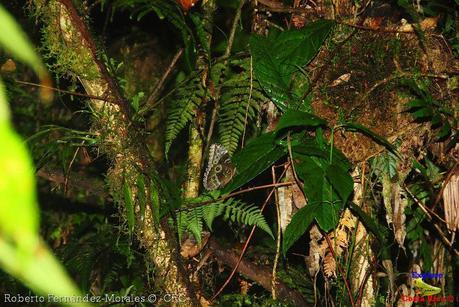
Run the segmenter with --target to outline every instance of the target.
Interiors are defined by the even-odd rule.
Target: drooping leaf
[[[406,104],[406,106],[408,110],[424,107],[431,105],[429,104],[431,103],[424,99],[414,99]]]
[[[275,143],[274,133],[268,133],[260,136],[248,143],[246,147],[245,147],[234,155],[232,160],[236,166],[236,171],[237,173],[233,179],[222,191],[222,193],[227,193],[247,183],[269,167],[284,155],[285,155],[285,149]]]
[[[58,297],[79,297],[79,291],[70,279],[61,265],[39,236],[39,216],[36,200],[34,168],[24,143],[14,131],[10,122],[8,105],[3,84],[0,78],[0,196],[0,258],[0,268],[18,279],[33,290],[36,294],[51,295]],[[0,45],[8,50],[12,55],[32,67],[42,79],[47,78],[46,70],[18,25],[10,15],[0,5]],[[76,306],[89,306],[86,302],[72,304]]]
[[[439,140],[442,140],[447,137],[451,134],[451,126],[449,122],[447,121],[445,121],[441,128],[439,130],[436,137],[438,141]]]
[[[6,239],[15,241],[18,245],[33,246],[33,238],[38,237],[39,217],[38,210],[36,202],[34,170],[26,148],[24,144],[17,134],[13,131],[9,121],[8,108],[3,85],[0,79],[0,142],[1,140],[0,152],[0,195],[2,195],[0,205],[0,235]]]
[[[316,210],[319,208],[320,204],[316,203],[314,204],[309,204],[304,207],[300,209],[294,214],[283,235],[283,250],[284,256],[294,243],[303,235],[310,225],[314,219],[316,215]]]
[[[398,154],[394,146],[386,139],[378,134],[374,132],[370,129],[360,124],[356,123],[346,123],[342,125],[342,127],[349,131],[359,132],[369,137],[374,141],[379,144],[383,146],[388,150],[394,154],[398,156]]]
[[[430,107],[422,107],[424,108],[420,108],[413,112],[412,113],[413,117],[417,120],[421,120],[428,119],[432,117],[434,113],[433,114],[433,109]]]
[[[276,133],[277,135],[289,128],[298,127],[303,127],[306,129],[315,128],[321,126],[326,126],[328,122],[312,114],[296,110],[288,109],[285,113],[280,119],[276,127]]]

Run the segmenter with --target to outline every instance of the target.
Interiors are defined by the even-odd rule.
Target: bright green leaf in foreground
[[[47,73],[41,61],[34,51],[34,50],[26,36],[14,20],[12,16],[0,5],[0,45],[6,49],[15,57],[19,60],[31,66],[40,77]]]

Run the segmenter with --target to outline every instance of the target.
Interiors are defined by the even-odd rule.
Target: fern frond
[[[272,237],[274,238],[271,230],[259,208],[254,205],[248,205],[241,201],[230,198],[224,201],[217,202],[211,205],[197,207],[193,208],[188,211],[182,211],[177,217],[179,219],[179,229],[186,230],[194,234],[198,242],[202,232],[202,221],[203,219],[208,227],[211,231],[213,222],[215,218],[221,216],[224,220],[251,226],[255,225],[266,232]],[[210,198],[199,197],[199,201],[203,201],[210,200]]]
[[[243,224],[247,225],[252,226],[254,225],[263,230],[267,233],[274,239],[272,232],[260,210],[257,206],[253,205],[249,205],[243,202],[235,200],[230,200],[232,201],[224,203],[225,208],[224,213],[223,220],[230,220],[239,224]]]
[[[264,95],[257,81],[255,80],[251,71],[250,59],[248,59],[230,61],[227,75],[222,85],[220,101],[221,106],[219,112],[219,119],[218,123],[219,133],[219,141],[227,149],[230,154],[234,153],[238,146],[241,138],[244,132],[247,128],[247,124],[253,122],[257,115],[259,110],[259,106],[264,102],[268,100]]]
[[[202,238],[203,224],[203,212],[202,207],[197,207],[196,209],[190,212],[188,212],[188,218],[187,231],[188,231],[193,234],[196,239],[197,242],[200,243]]]
[[[199,74],[196,74],[196,76],[188,81],[183,87],[177,88],[176,93],[171,103],[171,107],[168,109],[168,113],[166,125],[166,130],[165,153],[168,154],[170,147],[177,136],[180,132],[191,120],[195,114],[196,109],[200,104],[206,94],[205,90],[200,81]]]

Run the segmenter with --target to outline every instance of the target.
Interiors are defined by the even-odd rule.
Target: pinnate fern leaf
[[[201,83],[198,74],[196,77],[192,78],[182,86],[176,89],[176,93],[171,103],[168,113],[166,127],[166,132],[165,151],[167,155],[173,142],[181,131],[191,120],[195,115],[196,109],[200,104],[206,94],[206,92]]]
[[[202,221],[204,221],[209,229],[212,230],[212,226],[214,219],[220,216],[226,221],[252,226],[255,225],[273,237],[272,231],[271,230],[260,210],[256,205],[249,205],[241,201],[230,198],[223,201],[218,201],[214,204],[196,207],[189,210],[180,212],[179,230],[191,232],[199,242],[200,239],[203,225]],[[205,201],[210,199],[201,197],[200,196],[199,201]]]
[[[258,83],[253,77],[253,73],[251,73],[251,68],[250,59],[244,59],[230,61],[228,69],[222,85],[220,101],[221,106],[219,112],[219,118],[218,123],[220,143],[232,154],[237,148],[241,138],[249,123],[253,123],[259,111],[259,106],[267,100],[262,91]]]

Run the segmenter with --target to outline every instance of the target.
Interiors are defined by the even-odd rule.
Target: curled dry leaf
[[[343,83],[345,83],[349,81],[351,77],[351,73],[347,73],[342,75],[333,81],[330,86],[333,87],[337,86]]]
[[[210,236],[210,232],[203,232],[201,242],[198,244],[195,239],[194,236],[190,236],[184,240],[185,241],[181,244],[181,248],[180,252],[181,256],[187,259],[194,257],[200,253],[206,244]]]
[[[448,182],[445,182],[445,186],[443,192],[443,198],[445,217],[446,222],[448,230],[452,232],[456,231],[459,227],[459,167],[455,173],[449,178]]]

